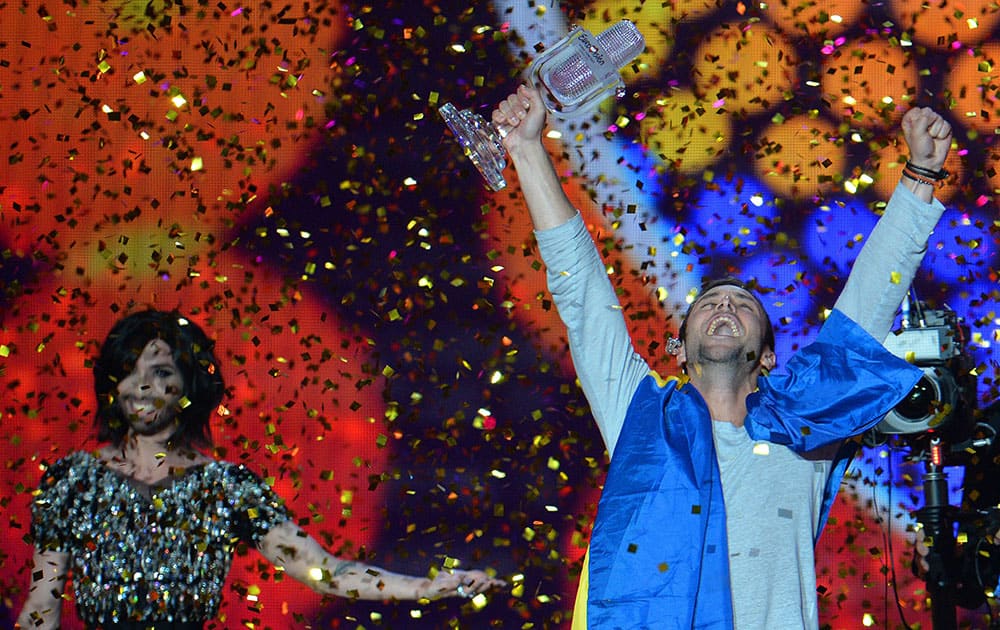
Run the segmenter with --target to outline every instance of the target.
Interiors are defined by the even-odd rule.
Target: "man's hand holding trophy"
[[[624,95],[625,87],[619,71],[634,60],[645,48],[644,37],[632,21],[622,20],[596,36],[579,26],[573,26],[566,36],[535,59],[528,70],[529,81],[540,89],[547,109],[553,114],[566,117],[585,110],[606,97],[613,91],[618,99]],[[451,102],[439,107],[440,113],[467,155],[480,172],[491,190],[499,191],[507,185],[502,173],[506,165],[506,153],[501,143],[502,131],[469,109],[458,110]]]

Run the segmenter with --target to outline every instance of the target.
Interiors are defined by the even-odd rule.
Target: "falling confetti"
[[[983,399],[996,398],[996,145],[996,9],[988,3],[890,3],[883,9],[860,3],[572,2],[439,3],[186,5],[170,2],[39,3],[2,8],[0,121],[7,150],[1,193],[0,419],[6,431],[0,510],[10,533],[0,560],[0,604],[17,610],[29,583],[28,502],[44,463],[93,444],[90,357],[112,320],[145,304],[180,308],[213,333],[232,392],[213,425],[217,456],[249,466],[272,484],[298,519],[333,551],[413,572],[483,565],[516,577],[511,590],[461,608],[444,602],[421,607],[326,602],[291,583],[249,550],[239,550],[217,626],[566,627],[607,461],[577,384],[515,181],[505,193],[488,195],[433,113],[441,102],[456,101],[484,112],[513,88],[543,40],[535,26],[579,21],[594,32],[624,16],[637,21],[651,46],[625,73],[627,96],[587,118],[552,128],[548,142],[568,191],[602,250],[639,352],[663,375],[677,373],[665,346],[702,279],[732,273],[753,281],[782,336],[779,360],[810,339],[830,308],[906,157],[893,125],[909,105],[946,109],[959,134],[942,197],[950,209],[931,242],[919,289],[922,298],[965,312],[974,333]],[[820,591],[825,621],[856,627],[871,593],[882,599],[888,570],[894,568],[910,623],[930,618],[904,556],[920,491],[906,467],[886,468],[876,451],[860,458],[821,543]],[[893,558],[883,548],[886,523],[895,542]]]

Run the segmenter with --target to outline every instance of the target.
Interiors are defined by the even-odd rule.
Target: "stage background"
[[[996,399],[996,134],[1000,12],[990,1],[784,2],[754,5],[738,2],[376,2],[22,2],[0,3],[0,126],[5,149],[0,172],[0,368],[2,391],[0,598],[10,623],[30,583],[29,503],[42,466],[78,448],[93,448],[90,359],[115,318],[147,305],[184,311],[215,336],[232,396],[213,425],[218,456],[245,463],[273,482],[305,527],[335,552],[412,573],[450,562],[494,569],[514,585],[482,606],[463,602],[382,605],[326,601],[283,579],[251,549],[237,554],[218,627],[566,628],[606,462],[604,450],[577,385],[512,172],[507,191],[489,194],[436,113],[445,101],[488,114],[517,84],[532,57],[578,22],[597,33],[622,17],[634,19],[647,37],[648,51],[624,71],[627,95],[585,118],[553,122],[549,142],[567,187],[608,259],[638,348],[662,374],[675,373],[664,344],[703,279],[732,273],[756,283],[779,329],[779,361],[812,338],[901,171],[900,115],[910,106],[934,106],[956,129],[949,181],[938,193],[949,208],[932,240],[915,291],[933,307],[950,306],[966,320],[981,409]],[[922,506],[922,465],[905,462],[906,450],[872,446],[854,464],[819,546],[822,622],[832,628],[931,626],[923,584],[909,574],[912,511]],[[953,503],[961,502],[965,466],[949,467]],[[961,613],[966,625],[986,627],[987,608]],[[991,475],[992,447],[980,453],[975,475]],[[64,627],[77,628],[69,603]]]

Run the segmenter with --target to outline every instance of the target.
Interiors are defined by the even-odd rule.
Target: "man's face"
[[[698,366],[706,366],[712,364],[760,364],[768,370],[774,366],[774,349],[763,347],[764,334],[767,324],[767,316],[753,295],[743,288],[733,285],[719,285],[707,291],[696,299],[688,313],[684,342],[677,357],[682,365],[693,363]]]

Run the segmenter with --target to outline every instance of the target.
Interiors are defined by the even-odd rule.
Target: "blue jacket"
[[[644,379],[633,396],[603,490],[589,550],[587,621],[588,628],[663,629],[732,628],[732,621],[725,510],[709,411],[702,397],[691,384],[661,386],[654,376]],[[849,438],[870,428],[907,395],[923,372],[895,356],[847,317],[835,309],[812,344],[799,350],[787,366],[787,373],[759,379],[759,389],[747,399],[746,429],[752,439],[783,445],[802,453]],[[841,448],[829,479],[816,538],[823,527],[855,445],[851,441]]]

